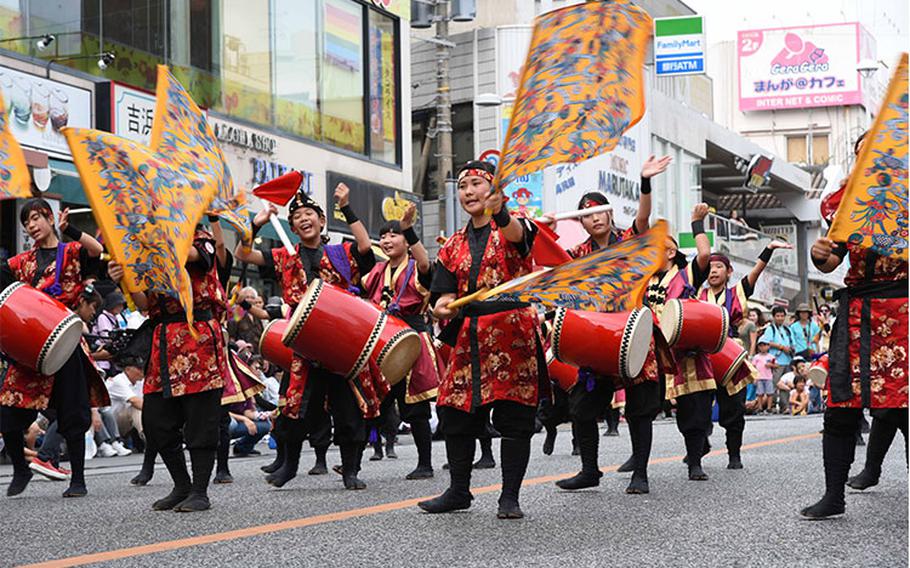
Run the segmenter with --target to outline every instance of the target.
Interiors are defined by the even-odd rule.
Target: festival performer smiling
[[[458,171],[458,194],[462,209],[471,216],[469,223],[450,237],[439,253],[431,292],[440,294],[433,312],[440,320],[451,320],[441,337],[454,348],[440,385],[437,409],[445,439],[450,475],[450,486],[441,496],[418,503],[420,507],[431,514],[469,508],[472,500],[470,485],[475,439],[482,436],[490,413],[495,428],[502,434],[501,443],[502,488],[497,516],[502,519],[523,518],[519,503],[519,491],[530,456],[530,440],[534,430],[540,380],[547,377],[536,310],[528,305],[511,302],[486,302],[470,305],[459,311],[448,307],[457,298],[466,296],[482,288],[490,288],[531,271],[530,251],[536,231],[528,224],[508,214],[501,191],[491,192],[494,166],[480,161],[471,161]]]

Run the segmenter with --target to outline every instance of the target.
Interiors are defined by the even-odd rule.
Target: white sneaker
[[[125,447],[121,441],[117,440],[113,442],[112,441],[111,446],[118,456],[126,456],[132,454],[132,450]]]
[[[112,457],[118,454],[117,452],[108,442],[104,442],[98,445],[97,451],[97,455],[101,457]]]

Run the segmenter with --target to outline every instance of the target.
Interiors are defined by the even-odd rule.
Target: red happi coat
[[[685,352],[673,348],[672,352],[675,365],[674,372],[665,374],[666,388],[666,399],[673,399],[679,396],[707,390],[713,390],[717,387],[712,366],[707,354],[701,351]],[[651,278],[647,291],[648,304],[654,313],[656,323],[661,315],[667,300],[692,297],[695,293],[691,284],[695,280],[691,264],[687,264],[683,270],[675,265],[660,277],[656,275]]]
[[[218,279],[215,260],[207,272],[192,264],[187,265],[193,293],[193,309],[196,315],[203,311],[211,311],[211,318],[203,319],[195,315],[193,327],[198,337],[193,337],[179,301],[165,294],[149,293],[149,314],[152,319],[172,318],[178,321],[158,323],[153,332],[151,355],[147,367],[143,390],[144,394],[163,392],[165,397],[189,395],[222,388],[228,372],[223,330],[220,323],[226,312],[226,295]],[[208,231],[198,230],[194,236],[194,246],[214,256],[214,240]],[[167,381],[163,380],[162,369],[167,369]]]
[[[7,366],[5,377],[0,377],[0,405],[28,409],[44,410],[48,406],[53,390],[53,377],[42,375],[30,368],[12,361]],[[80,254],[83,246],[77,242],[69,242],[64,245],[63,264],[59,281],[62,293],[55,298],[71,309],[76,309],[84,286]],[[52,261],[41,276],[37,275],[38,268],[37,249],[31,249],[9,259],[8,264],[13,273],[18,280],[34,287],[43,291],[54,284],[57,269],[56,260]],[[81,346],[89,363],[85,369],[88,381],[90,404],[94,407],[106,406],[110,404],[106,387],[91,358],[87,344],[83,339]]]
[[[403,318],[420,333],[422,345],[421,354],[406,377],[405,402],[411,404],[435,398],[438,392],[439,379],[443,371],[443,365],[436,352],[432,338],[420,320],[426,309],[430,292],[420,284],[416,264],[412,258],[401,264],[393,272],[388,261],[379,262],[366,278],[364,284],[369,299],[383,309]],[[390,309],[389,303],[398,305]],[[410,269],[410,277],[404,280]]]
[[[747,304],[747,297],[741,281],[733,287],[726,288],[717,296],[712,295],[709,288],[702,289],[697,298],[702,301],[713,302],[727,309],[729,316],[729,334],[731,338],[741,344],[740,340],[735,338],[736,332],[744,316],[744,308]],[[728,394],[734,395],[751,383],[758,379],[758,372],[747,356],[737,371],[722,385],[727,389]],[[723,371],[715,368],[716,379]]]
[[[652,337],[647,356],[641,371],[637,376],[627,381],[618,376],[612,378],[617,389],[640,384],[647,381],[658,382],[663,372],[669,372],[672,367],[672,357],[669,352],[664,341],[657,341]],[[594,252],[600,248],[593,238],[589,238],[580,244],[567,251],[572,258],[579,258]],[[611,232],[609,239],[610,246],[637,235],[634,226],[622,231],[615,229]],[[654,323],[655,331],[659,331],[659,324],[655,317]],[[662,339],[661,335],[658,339]]]
[[[291,256],[284,247],[270,249],[277,279],[281,283],[283,300],[295,310],[306,290],[308,283],[300,251],[302,244],[297,244],[297,254]],[[372,364],[368,364],[352,384],[365,405],[360,407],[366,418],[373,418],[379,415],[381,401],[390,390],[390,386]],[[293,419],[299,418],[301,407],[310,369],[315,363],[294,353],[290,369],[288,387],[284,397],[278,402],[283,414]],[[325,252],[320,259],[319,276],[324,282],[344,288],[361,285],[361,278],[359,269],[352,253],[352,243],[342,243],[351,276],[349,282],[333,264]]]
[[[463,319],[455,344],[439,387],[438,405],[447,406],[466,412],[498,400],[507,400],[530,406],[536,406],[538,402],[539,376],[537,350],[540,340],[537,313],[533,306]],[[490,233],[479,269],[476,288],[492,288],[509,280],[530,273],[532,264],[531,255],[522,256],[516,246],[505,239],[495,222],[491,221]],[[438,253],[438,262],[456,277],[458,298],[467,295],[472,285],[469,278],[472,262],[467,226],[452,235]],[[476,341],[479,353],[472,354],[471,341]],[[476,385],[480,400],[474,400],[473,391]],[[479,384],[475,385],[475,365],[477,370]],[[476,319],[476,333],[470,330]]]
[[[835,326],[843,325],[842,318],[847,317],[849,340],[849,370],[853,397],[847,401],[835,402],[832,397],[829,374],[828,395],[828,405],[834,407],[863,408],[861,374],[862,369],[861,351],[866,343],[869,350],[869,362],[870,398],[867,406],[873,408],[908,408],[908,302],[907,291],[908,263],[902,259],[875,255],[867,256],[868,250],[852,244],[848,244],[850,268],[845,278],[846,292],[855,287],[866,284],[886,286],[898,282],[902,287],[904,296],[895,298],[858,297],[850,298],[848,308],[839,308]],[[869,305],[869,325],[863,330],[862,311],[866,299]],[[837,356],[832,333],[832,344],[828,359]],[[840,303],[848,302],[847,297],[841,296]]]

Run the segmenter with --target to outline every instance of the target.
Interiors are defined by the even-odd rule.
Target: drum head
[[[420,337],[415,330],[404,330],[392,338],[377,358],[377,362],[383,375],[390,384],[394,385],[401,381],[410,371],[420,354],[422,349]]]
[[[259,339],[258,346],[258,352],[262,354],[262,350],[265,339],[267,337],[269,330],[275,323],[280,320],[276,319],[271,321],[270,321],[264,326],[263,331]]]
[[[653,329],[653,317],[650,308],[637,308],[631,312],[630,317],[623,334],[623,344],[620,351],[620,368],[625,378],[635,378],[641,371],[648,356]]]
[[[44,343],[37,361],[38,372],[44,375],[53,375],[60,370],[80,344],[83,328],[82,320],[75,314],[70,314],[58,325]]]
[[[822,366],[814,365],[807,371],[807,380],[818,388],[824,390],[828,373]]]
[[[677,299],[671,299],[666,302],[660,316],[660,329],[668,345],[672,347],[678,341],[682,326],[682,316],[683,318],[682,303]]]

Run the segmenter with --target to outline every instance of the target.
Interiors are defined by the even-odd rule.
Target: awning
[[[82,187],[81,182],[76,168],[73,163],[52,158],[48,160],[48,166],[52,173],[51,182],[46,193],[57,194],[61,196],[61,201],[74,204],[85,205],[90,205]]]

